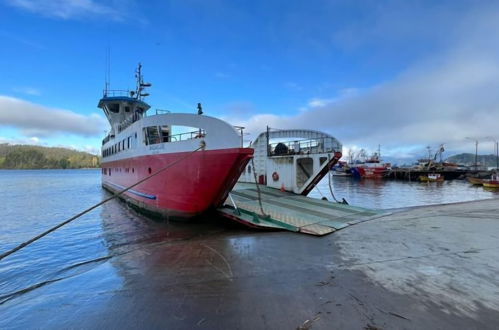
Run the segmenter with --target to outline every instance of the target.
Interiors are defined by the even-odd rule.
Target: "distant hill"
[[[86,168],[96,168],[100,167],[100,160],[98,156],[88,153],[64,148],[46,147],[27,145],[20,145],[0,144],[0,169],[63,169]]]
[[[469,166],[474,165],[475,161],[475,154],[469,153],[464,153],[456,155],[448,157],[446,161],[460,164],[469,165]],[[488,167],[495,167],[496,165],[496,159],[497,159],[496,155],[495,155],[489,154],[491,155],[478,155],[477,159],[478,163],[482,164]]]

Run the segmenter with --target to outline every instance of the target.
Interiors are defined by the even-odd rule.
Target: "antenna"
[[[142,67],[141,63],[139,63],[136,71],[136,75],[135,76],[137,80],[136,95],[135,97],[140,100],[142,100],[142,98],[151,95],[148,93],[142,93],[147,87],[151,87],[153,85],[150,83],[144,83],[142,73],[141,71]]]
[[[108,93],[110,86],[110,48],[109,43],[106,50],[106,60],[105,67],[106,65],[105,72],[105,82],[104,97],[106,97]]]

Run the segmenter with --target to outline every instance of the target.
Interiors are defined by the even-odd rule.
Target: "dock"
[[[279,229],[321,236],[332,233],[343,228],[387,214],[386,212],[358,207],[326,200],[320,200],[265,186],[248,183],[238,183],[232,191],[223,208],[218,210],[221,214],[231,219],[252,227],[272,229]]]

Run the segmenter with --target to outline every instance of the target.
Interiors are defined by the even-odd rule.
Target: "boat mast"
[[[143,92],[147,87],[151,87],[153,85],[150,83],[144,83],[143,76],[141,70],[142,66],[140,62],[136,71],[136,72],[135,76],[137,80],[137,85],[136,89],[135,96],[138,100],[142,100],[145,97],[151,95],[148,93],[143,93]]]

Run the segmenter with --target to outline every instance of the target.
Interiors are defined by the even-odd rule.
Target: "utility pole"
[[[499,141],[494,138],[495,137],[488,137],[486,138],[493,142],[494,142],[494,151],[496,155],[496,171],[498,171],[499,169]]]
[[[475,170],[476,172],[478,169],[478,143],[479,143],[478,139],[475,139],[468,137],[465,138],[467,139],[475,142],[475,160],[474,164]]]

